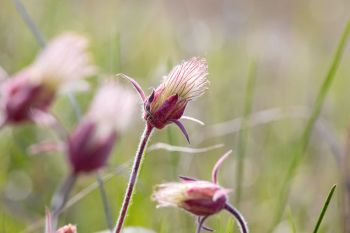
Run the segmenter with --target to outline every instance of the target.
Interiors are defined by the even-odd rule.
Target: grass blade
[[[236,173],[236,206],[240,206],[239,205],[241,198],[242,188],[244,169],[244,160],[246,152],[247,138],[248,134],[249,120],[251,112],[253,101],[254,89],[256,77],[256,62],[254,61],[250,67],[247,84],[245,97],[244,104],[244,113],[242,121],[241,129],[239,133],[238,144],[237,164]]]
[[[316,98],[315,104],[310,117],[303,132],[301,139],[300,147],[298,151],[293,158],[292,161],[287,169],[287,173],[284,181],[279,195],[278,202],[272,225],[269,232],[272,232],[274,228],[279,222],[283,214],[288,197],[290,186],[295,172],[300,163],[300,162],[304,155],[308,145],[313,128],[322,108],[325,98],[335,77],[336,72],[338,68],[345,49],[348,40],[350,35],[350,19],[347,23],[338,45],[330,67]]]
[[[45,47],[46,43],[46,42],[43,35],[35,23],[30,16],[23,4],[20,0],[13,0],[14,3],[16,8],[23,20],[27,25],[30,30],[34,36],[38,43],[41,47]]]
[[[317,233],[320,225],[326,212],[330,202],[332,198],[336,188],[336,185],[334,185],[331,189],[325,202],[322,209],[319,217],[316,224],[314,229],[313,232],[313,233]]]

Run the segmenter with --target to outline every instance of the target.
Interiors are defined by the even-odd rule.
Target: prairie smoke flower
[[[132,92],[122,87],[114,82],[108,82],[101,87],[95,97],[91,105],[87,114],[69,137],[68,142],[68,157],[74,173],[83,172],[88,172],[96,170],[104,165],[115,143],[118,133],[122,132],[127,126],[132,117],[134,108],[136,105],[136,98]]]
[[[57,37],[50,42],[45,49],[41,52],[33,63],[4,82],[1,87],[2,101],[1,105],[5,114],[4,121],[8,123],[21,122],[29,120],[33,120],[32,110],[46,111],[52,102],[57,93],[61,91],[86,88],[87,84],[82,79],[94,73],[96,69],[91,64],[89,56],[87,53],[88,42],[85,37],[71,33],[67,33]]]
[[[179,127],[189,142],[189,138],[185,128],[179,120],[183,117],[184,112],[188,102],[197,98],[203,94],[208,87],[209,82],[207,81],[208,69],[207,63],[204,58],[194,57],[177,65],[172,69],[168,75],[164,77],[163,82],[155,89],[152,92],[147,98],[142,89],[137,82],[129,77],[127,77],[132,83],[139,93],[144,105],[144,111],[143,116],[144,118],[150,126],[160,129],[164,128],[167,124],[174,123]]]
[[[154,128],[162,129],[168,124],[175,123],[181,130],[189,143],[189,137],[185,128],[179,120],[181,118],[185,118],[202,123],[195,119],[188,117],[184,117],[183,114],[189,101],[195,99],[203,94],[207,88],[209,81],[208,83],[207,77],[208,73],[206,60],[202,58],[194,57],[174,67],[170,73],[166,76],[161,84],[147,97],[138,83],[131,78],[123,74],[120,76],[127,78],[133,85],[139,94],[143,103],[144,110],[143,117],[146,121],[146,124],[144,132],[141,137],[139,146],[135,156],[134,162],[127,189],[124,196],[124,199],[116,225],[114,233],[120,233],[122,229],[128,209],[130,201],[133,195],[133,191],[138,178],[142,158],[146,147]]]
[[[197,180],[185,177],[180,177],[182,181],[162,184],[156,186],[155,190],[152,196],[153,199],[158,202],[157,207],[161,207],[174,206],[185,210],[198,217],[198,224],[197,233],[199,233],[201,229],[210,229],[203,226],[205,220],[210,216],[219,212],[224,209],[230,212],[235,217],[239,224],[242,233],[247,233],[248,229],[245,221],[242,215],[233,207],[229,205],[227,194],[231,191],[218,185],[217,180],[218,169],[226,158],[231,152],[230,150],[217,162],[212,171],[212,182]]]
[[[153,198],[159,203],[157,207],[163,207],[172,206],[181,208],[195,215],[200,216],[206,216],[214,214],[220,211],[225,207],[227,200],[227,194],[228,190],[225,189],[216,184],[210,182],[204,181],[185,181],[180,183],[168,183],[162,184],[157,186]]]

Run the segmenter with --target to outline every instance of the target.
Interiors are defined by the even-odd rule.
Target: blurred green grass
[[[339,38],[349,16],[345,9],[350,7],[348,2],[340,0],[304,1],[241,1],[147,1],[141,3],[137,1],[53,1],[25,0],[25,5],[47,39],[67,30],[77,31],[90,37],[94,59],[103,73],[112,74],[123,72],[135,78],[146,88],[156,86],[162,76],[166,74],[171,66],[186,58],[193,56],[205,56],[208,60],[211,85],[208,93],[187,108],[187,114],[203,120],[208,127],[243,115],[245,92],[250,63],[256,58],[257,68],[252,113],[270,108],[300,105],[311,110],[319,88],[327,71]],[[21,232],[28,226],[44,216],[45,206],[49,206],[51,196],[63,178],[67,169],[64,157],[60,154],[32,156],[27,155],[27,146],[54,135],[46,130],[29,125],[22,127],[8,127],[0,133],[0,185],[1,195],[0,218],[0,232]],[[287,169],[297,151],[306,120],[291,118],[258,126],[250,129],[246,143],[244,179],[240,209],[247,219],[252,232],[267,232],[277,207],[279,192]],[[224,143],[226,147],[198,155],[160,151],[147,153],[136,193],[126,224],[148,227],[158,232],[191,232],[195,230],[194,218],[177,209],[156,209],[150,198],[153,186],[161,182],[176,180],[179,174],[210,180],[210,171],[216,160],[227,150],[232,148],[235,152],[224,165],[220,174],[221,184],[229,188],[236,188],[237,134],[214,137],[210,137],[196,147]],[[339,182],[339,167],[322,134],[315,129],[310,145],[290,187],[290,195],[287,203],[289,211],[283,215],[274,232],[293,232],[289,222],[292,217],[298,232],[311,232],[330,186]],[[31,62],[40,48],[9,0],[0,0],[0,65],[12,74]],[[344,140],[350,117],[348,89],[350,82],[350,54],[347,48],[320,117],[328,125],[340,147],[344,147]],[[106,228],[99,191],[95,190],[64,213],[61,223],[77,223],[80,232],[94,232]],[[142,127],[141,116],[137,115],[133,125],[118,143],[104,175],[110,172],[133,157]],[[115,220],[119,210],[130,169],[124,169],[122,173],[114,177],[105,184]],[[318,232],[341,232],[341,200],[337,193]],[[55,102],[54,111],[68,129],[72,129],[77,122],[66,96]],[[165,130],[156,132],[150,143],[163,142],[184,146],[186,142],[175,126],[170,126]],[[227,214],[222,213],[209,219],[208,225],[220,232],[232,232],[232,221]],[[9,195],[9,184],[15,180],[20,192],[30,192],[25,198],[14,200]],[[92,174],[79,179],[74,194],[96,180]],[[77,95],[80,105],[85,109],[93,95],[93,91]],[[202,127],[185,121],[191,136],[201,133]],[[100,82],[96,77],[90,80],[95,86]],[[229,197],[233,203],[236,197],[234,191]],[[14,177],[22,172],[18,182]]]

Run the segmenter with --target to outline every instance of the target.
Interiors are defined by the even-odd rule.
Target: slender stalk
[[[236,206],[239,207],[240,199],[241,201],[242,185],[244,177],[244,160],[246,152],[247,139],[248,131],[248,126],[249,122],[248,122],[252,107],[254,90],[256,75],[256,64],[254,61],[251,65],[248,77],[248,80],[246,89],[243,118],[242,121],[241,130],[239,131],[238,148],[237,158],[236,177],[236,189],[235,187],[236,193]]]
[[[42,34],[39,29],[35,23],[31,18],[25,7],[20,0],[13,0],[14,3],[16,8],[23,20],[27,25],[36,39],[38,43],[41,47],[45,47],[46,43],[44,38]]]
[[[310,139],[312,131],[320,113],[325,99],[332,83],[335,77],[336,72],[339,66],[349,38],[350,34],[350,19],[347,23],[339,42],[334,56],[331,65],[319,91],[310,117],[307,123],[301,138],[301,142],[300,147],[297,152],[292,159],[291,163],[287,169],[287,173],[282,186],[279,196],[276,210],[272,224],[268,232],[272,232],[275,227],[279,222],[283,214],[288,197],[292,180],[297,169],[304,155],[309,144]]]
[[[123,203],[119,215],[114,232],[116,233],[120,233],[123,226],[130,203],[137,180],[142,161],[143,156],[145,152],[145,149],[148,143],[148,142],[153,130],[153,127],[148,124],[147,123],[144,131],[141,137],[140,143],[135,157],[134,162],[129,181],[128,186],[126,190]]]
[[[336,185],[334,185],[331,189],[329,193],[322,209],[320,215],[313,231],[313,233],[317,233],[320,225],[326,212],[333,195],[336,188]]]
[[[100,173],[97,170],[96,174],[96,178],[98,185],[103,205],[105,215],[108,228],[111,232],[113,229],[113,223],[112,216],[106,192],[103,179]]]
[[[350,128],[348,128],[347,136],[346,141],[345,147],[345,151],[342,157],[341,158],[341,175],[340,173],[341,180],[341,184],[342,208],[343,228],[343,232],[350,232]]]
[[[196,233],[200,233],[203,228],[203,225],[205,221],[208,217],[209,216],[205,216],[203,217],[198,217],[197,227],[196,229]],[[205,226],[204,229],[208,230]],[[212,231],[210,228],[209,231]]]
[[[227,204],[226,203],[225,208],[230,214],[232,214],[237,221],[240,227],[240,232],[243,233],[249,233],[248,227],[246,222],[244,218],[240,212],[235,208],[229,204]]]
[[[71,191],[75,183],[77,178],[77,174],[70,174],[64,181],[58,190],[54,195],[52,199],[51,207],[52,211],[52,224],[54,229],[56,229],[58,218],[68,199],[69,194]]]

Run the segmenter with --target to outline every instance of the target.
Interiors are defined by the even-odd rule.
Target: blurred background
[[[95,62],[103,74],[124,73],[134,78],[149,92],[173,66],[182,60],[194,56],[201,56],[208,59],[210,88],[204,96],[188,106],[186,114],[201,119],[207,125],[201,126],[188,121],[184,122],[193,142],[189,146],[175,125],[171,125],[154,133],[150,145],[161,142],[179,146],[199,148],[220,144],[225,144],[220,148],[197,154],[159,150],[147,151],[135,197],[125,225],[146,227],[157,232],[195,232],[195,219],[188,214],[175,208],[156,209],[156,204],[150,198],[154,185],[164,182],[175,181],[180,174],[208,180],[213,166],[218,158],[230,148],[234,151],[220,171],[220,185],[234,190],[230,195],[230,201],[239,208],[248,221],[251,232],[270,233],[311,232],[332,184],[342,184],[341,157],[346,147],[347,130],[350,123],[349,93],[350,81],[350,53],[347,49],[327,97],[321,114],[312,135],[310,143],[292,180],[285,210],[276,223],[274,215],[277,211],[282,184],[293,157],[297,152],[298,144],[320,87],[327,73],[340,37],[349,17],[350,2],[346,0],[220,0],[162,0],[144,1],[126,0],[120,1],[66,0],[56,1],[22,0],[25,7],[47,40],[65,31],[75,31],[85,35],[91,40],[91,49]],[[28,147],[36,142],[56,136],[50,131],[29,124],[21,127],[7,127],[0,132],[0,232],[42,232],[42,221],[53,194],[68,172],[65,156],[59,154],[28,155]],[[13,74],[33,61],[40,47],[10,0],[0,0],[0,64],[9,74]],[[101,173],[111,178],[105,183],[114,219],[117,217],[130,171],[130,162],[133,158],[143,126],[141,108],[131,127],[120,139],[107,166]],[[98,189],[94,188],[62,214],[61,223],[77,224],[79,232],[89,233],[107,229]],[[342,191],[339,185],[319,232],[343,232],[343,206]],[[69,131],[76,125],[77,121],[67,97],[60,97],[55,103],[53,110]],[[244,115],[248,78],[253,69],[255,80],[251,93],[251,120],[242,138],[239,119]],[[238,232],[231,217],[223,212],[209,219],[207,225],[219,232]],[[237,154],[241,153],[244,146],[244,173],[239,204],[236,195]],[[100,80],[97,76],[90,79],[92,91],[78,94],[77,98],[82,109],[86,109]],[[79,193],[95,182],[95,175],[85,175],[80,177],[71,195]]]

